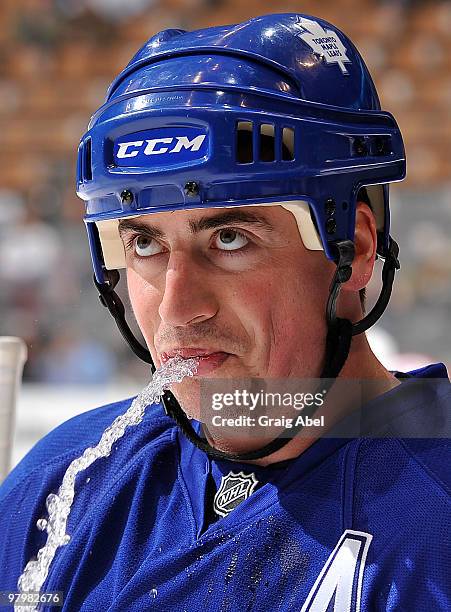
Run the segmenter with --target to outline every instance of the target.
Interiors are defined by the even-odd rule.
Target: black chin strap
[[[389,246],[382,273],[383,286],[379,297],[371,312],[358,322],[353,324],[349,320],[336,317],[336,307],[341,285],[349,279],[352,273],[352,263],[354,256],[354,243],[348,240],[335,243],[337,254],[337,268],[331,284],[326,310],[328,329],[324,362],[321,376],[321,391],[328,391],[341,371],[349,353],[352,337],[363,332],[375,323],[385,310],[391,294],[395,271],[400,267],[398,259],[399,248],[395,241],[389,236]],[[263,458],[281,449],[303,429],[302,425],[283,430],[281,434],[263,447],[255,450],[243,453],[227,453],[214,448],[202,437],[197,434],[172,392],[166,391],[162,398],[163,404],[166,414],[174,419],[184,434],[194,445],[214,458],[238,461],[247,461]],[[98,290],[101,303],[108,308],[125,340],[135,354],[146,363],[150,364],[152,373],[156,370],[150,353],[134,336],[125,319],[125,309],[121,300],[114,290],[120,278],[118,270],[104,270],[106,283],[99,283],[94,276],[94,282]],[[318,406],[305,406],[302,412],[303,417],[312,417]]]
[[[396,242],[389,235],[387,254],[385,258],[382,273],[382,279],[383,283],[381,292],[376,303],[370,312],[362,319],[352,325],[352,336],[357,335],[369,329],[381,316],[385,310],[391,295],[395,273],[400,267],[398,258],[399,254],[399,248]],[[352,271],[351,265],[354,258],[355,249],[352,241],[347,240],[338,242],[335,245],[338,252],[338,260],[337,269],[331,284],[330,293],[326,309],[327,322],[329,327],[333,325],[336,320],[336,305],[341,285],[351,277]]]
[[[120,279],[120,274],[118,270],[108,270],[104,269],[103,271],[106,283],[99,283],[94,274],[94,282],[99,292],[99,299],[102,305],[106,307],[115,320],[121,334],[133,352],[142,360],[150,365],[153,374],[156,369],[149,351],[136,339],[127,323],[125,319],[125,308],[120,298],[114,290]]]

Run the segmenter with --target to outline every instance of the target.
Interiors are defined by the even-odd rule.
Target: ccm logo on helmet
[[[136,157],[141,151],[145,156],[155,155],[159,155],[167,153],[179,153],[183,150],[189,150],[193,152],[199,151],[207,135],[203,134],[190,139],[188,136],[179,136],[163,138],[158,138],[119,143],[116,157],[120,159]]]

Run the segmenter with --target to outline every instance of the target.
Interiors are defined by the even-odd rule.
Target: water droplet
[[[156,598],[158,593],[157,589],[155,588],[153,588],[150,592],[151,597]]]
[[[43,518],[42,518],[38,520],[36,524],[39,530],[44,531],[45,531],[46,528],[48,523],[47,524],[47,520]]]
[[[227,585],[232,579],[235,573],[237,568],[238,556],[238,552],[235,551],[232,555],[230,563],[225,575],[225,581]]]
[[[89,483],[91,479],[89,476],[86,480],[86,483]]]

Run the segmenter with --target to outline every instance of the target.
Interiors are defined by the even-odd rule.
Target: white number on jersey
[[[364,532],[346,530],[343,534],[335,548],[332,552],[311,590],[300,612],[326,612],[335,596],[333,612],[360,612],[360,607],[363,575],[368,549],[372,539],[372,535]]]

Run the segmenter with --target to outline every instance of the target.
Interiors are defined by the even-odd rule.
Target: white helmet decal
[[[323,28],[318,22],[304,18],[300,18],[298,24],[303,32],[298,36],[307,43],[313,50],[316,53],[325,59],[327,63],[337,63],[344,75],[349,74],[344,64],[352,62],[346,55],[347,50],[340,39],[337,33],[332,30]]]

